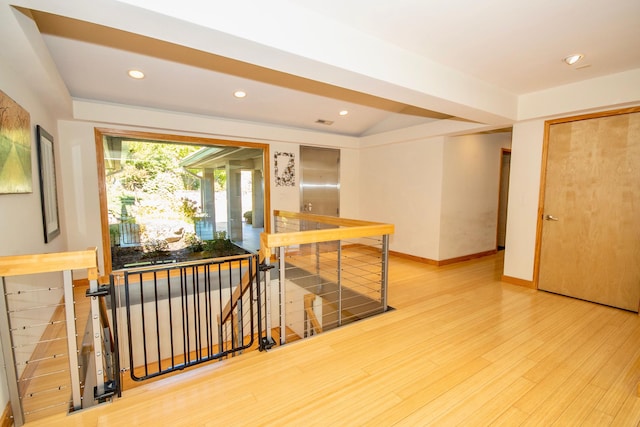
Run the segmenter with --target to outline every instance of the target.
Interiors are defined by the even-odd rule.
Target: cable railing
[[[111,285],[116,297],[110,302],[116,313],[118,338],[121,348],[121,371],[129,371],[132,381],[142,381],[177,371],[206,362],[221,359],[238,354],[261,342],[263,327],[261,319],[264,308],[264,290],[260,287],[258,258],[256,254],[241,255],[121,270],[111,273]]]
[[[0,258],[0,274],[2,288],[0,330],[15,426],[63,410],[71,412],[107,401],[114,395],[120,396],[122,374],[129,370],[132,381],[143,381],[203,363],[236,355],[253,348],[264,350],[276,345],[311,336],[387,310],[388,246],[394,225],[308,214],[275,211],[275,233],[261,233],[261,252],[220,258],[126,269],[112,272],[110,285],[99,285],[96,250],[6,257]],[[72,273],[75,269],[86,271],[90,287],[83,296],[90,299],[86,313],[76,313]],[[77,334],[77,324],[87,326],[84,334]]]
[[[277,318],[281,344],[319,333],[374,315],[387,311],[388,253],[389,237],[394,231],[393,225],[388,224],[303,213],[275,211],[275,233],[261,233],[261,254],[266,259],[270,259],[274,254],[277,260],[277,293],[278,305]],[[268,335],[272,328],[267,328]]]
[[[84,251],[0,257],[0,272],[2,291],[0,302],[0,334],[6,368],[13,421],[15,426],[59,412],[70,412],[89,407],[107,400],[117,392],[116,387],[111,338],[107,322],[100,310],[101,299],[108,291],[99,286],[96,252],[96,248]],[[89,281],[89,288],[85,295],[74,295],[74,287],[72,274],[74,270],[85,270]],[[87,297],[91,299],[87,313],[76,313],[74,297]],[[78,335],[76,322],[87,327],[84,335]],[[79,336],[86,338],[79,343]]]

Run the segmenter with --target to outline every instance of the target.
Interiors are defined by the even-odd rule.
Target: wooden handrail
[[[273,215],[277,217],[304,220],[337,226],[337,228],[277,233],[261,233],[260,238],[259,265],[269,259],[273,248],[302,244],[323,242],[393,234],[395,225],[390,224],[304,213],[275,210]],[[240,286],[236,287],[229,302],[222,311],[221,324],[229,318],[238,301],[249,287],[251,280],[247,272],[242,278]],[[317,325],[321,328],[314,314]]]
[[[88,269],[88,280],[97,280],[98,276],[97,252],[97,248],[92,248],[82,251],[77,251],[41,254],[20,255],[0,257],[0,276],[5,277],[72,270]]]
[[[305,220],[338,226],[342,228],[340,228],[277,233],[261,233],[260,237],[261,247],[261,255],[268,259],[273,248],[302,244],[315,243],[364,237],[393,234],[394,232],[394,225],[390,224],[334,217],[304,213],[281,211],[276,210],[273,214],[277,217]]]
[[[370,225],[380,225],[381,223],[369,221],[353,219],[331,216],[321,215],[302,212],[297,212],[274,210],[274,217],[298,219],[327,224],[346,227],[354,227]]]

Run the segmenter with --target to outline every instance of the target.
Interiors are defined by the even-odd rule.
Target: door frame
[[[264,203],[264,232],[271,233],[270,184],[270,144],[251,142],[224,140],[212,138],[172,134],[95,127],[94,131],[98,180],[98,192],[101,222],[102,246],[102,252],[104,267],[103,275],[108,276],[112,270],[112,258],[109,231],[104,155],[103,138],[107,136],[127,137],[127,138],[148,140],[160,142],[178,143],[205,146],[228,146],[258,148],[263,150]]]
[[[503,197],[506,197],[508,205],[508,190],[506,193],[503,187],[504,167],[504,163],[503,162],[504,158],[507,153],[511,156],[512,149],[503,147],[500,151],[500,166],[499,183],[498,206],[498,215],[496,231],[496,250],[499,250],[500,223],[501,214],[500,209],[503,201]],[[507,207],[507,211],[504,216],[508,215],[508,206]],[[508,219],[505,217],[505,227]],[[510,173],[510,166],[509,168],[509,175]],[[506,229],[505,232],[506,235]]]
[[[619,109],[566,117],[555,119],[545,121],[544,135],[542,151],[542,162],[537,219],[536,238],[534,264],[533,283],[534,289],[539,289],[540,261],[542,246],[542,235],[546,181],[548,155],[549,137],[551,125],[570,122],[594,119],[632,113],[640,112],[640,107],[631,107],[629,108]]]

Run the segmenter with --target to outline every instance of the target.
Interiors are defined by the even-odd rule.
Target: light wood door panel
[[[544,195],[544,216],[551,215],[556,219],[542,221],[542,228],[538,288],[545,290],[638,312],[640,297],[640,112],[549,125],[547,153],[546,176]]]

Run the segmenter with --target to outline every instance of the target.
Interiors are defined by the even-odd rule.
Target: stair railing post
[[[285,267],[286,269],[285,260],[285,247],[278,247],[279,271],[279,289],[280,323],[280,344],[283,345],[286,343],[286,287]]]
[[[389,235],[387,234],[382,236],[382,259],[381,290],[381,301],[383,308],[383,312],[386,312],[388,307],[387,305],[387,301],[388,273],[388,269],[389,247]]]
[[[99,297],[94,294],[98,293],[98,284],[96,279],[91,279],[89,282],[89,290],[91,295],[90,298],[90,311],[92,331],[93,354],[95,370],[95,378],[96,390],[94,394],[94,398],[98,396],[103,396],[105,393],[104,374],[102,329],[101,325],[100,316]]]
[[[272,331],[271,308],[271,289],[270,270],[266,270],[264,273],[264,279],[265,283],[263,288],[265,296],[264,300],[265,302],[265,324],[267,341],[272,343]]]
[[[337,273],[338,295],[338,326],[342,326],[342,307],[343,303],[342,288],[341,274],[342,268],[341,264],[342,260],[342,248],[341,241],[338,241],[337,256]]]
[[[69,366],[70,371],[72,395],[72,402],[74,410],[78,410],[82,408],[81,393],[79,374],[78,354],[77,341],[76,321],[74,304],[73,285],[72,274],[71,270],[63,270],[65,312]]]

